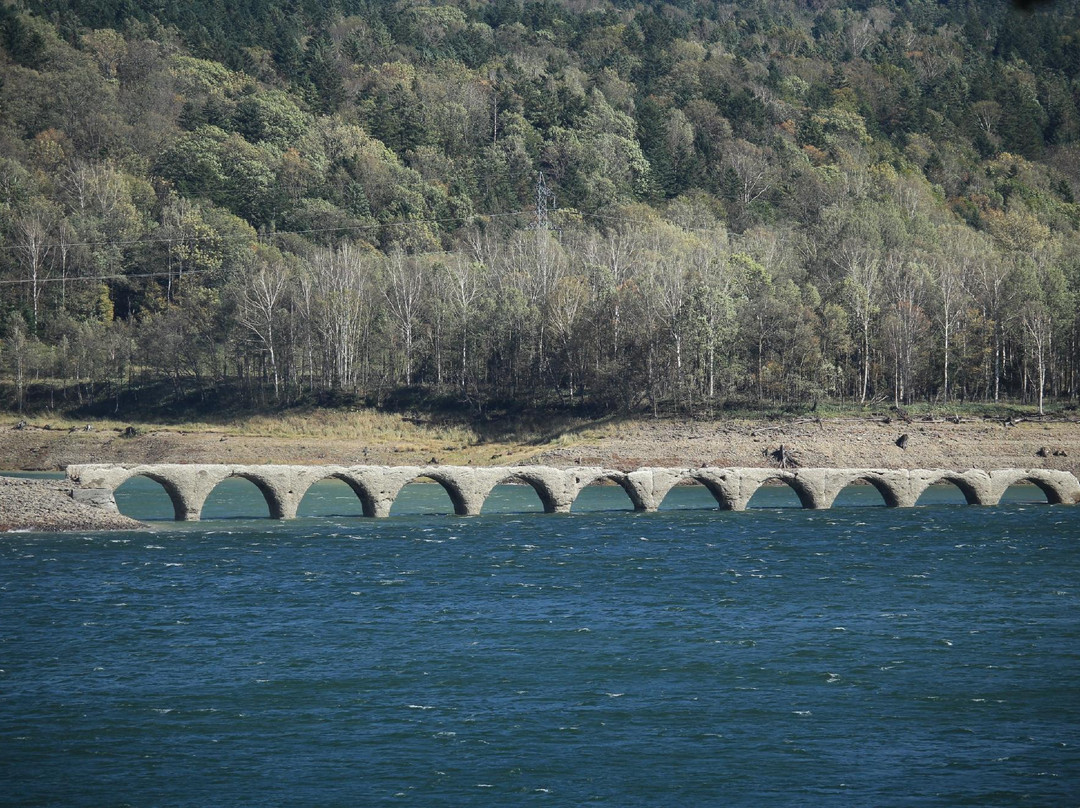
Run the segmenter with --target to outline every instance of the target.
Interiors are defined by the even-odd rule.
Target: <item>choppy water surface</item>
[[[73,806],[634,805],[1076,805],[1080,796],[1080,509],[1025,503],[1038,492],[1016,490],[1011,504],[988,508],[933,504],[905,511],[863,506],[881,498],[869,487],[844,496],[848,506],[817,512],[786,508],[788,489],[763,490],[748,513],[717,512],[703,488],[677,489],[659,514],[635,515],[620,488],[590,489],[571,515],[543,515],[530,488],[500,488],[479,518],[446,517],[446,495],[435,486],[411,486],[389,520],[363,520],[345,484],[320,484],[294,522],[271,522],[254,487],[222,485],[203,513],[216,519],[184,526],[160,521],[153,532],[82,535],[17,534],[0,538],[0,804]],[[146,518],[170,513],[152,484],[132,481],[119,498],[124,511]],[[928,497],[942,503],[957,493],[952,488]]]

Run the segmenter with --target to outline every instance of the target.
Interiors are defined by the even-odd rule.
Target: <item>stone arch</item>
[[[775,480],[785,484],[793,490],[799,500],[801,507],[805,509],[811,509],[819,507],[818,500],[814,491],[793,473],[778,471],[778,472],[761,475],[752,479],[744,478],[744,487],[742,493],[743,509],[747,506],[752,498],[764,484]]]
[[[377,503],[374,493],[363,480],[353,476],[342,470],[336,470],[326,474],[313,478],[305,485],[303,491],[298,491],[296,499],[297,503],[297,509],[314,484],[327,480],[336,479],[345,483],[354,492],[361,505],[364,517],[377,517]]]
[[[881,496],[885,506],[892,508],[901,506],[902,502],[901,496],[891,483],[880,476],[872,473],[858,473],[842,480],[835,488],[830,499],[830,507],[843,490],[857,483],[866,483],[874,487]]]
[[[262,495],[267,505],[270,518],[277,519],[291,518],[286,500],[277,489],[273,482],[254,471],[249,471],[242,468],[236,468],[213,484],[207,492],[203,500],[203,506],[219,485],[227,479],[234,478],[244,479],[255,485]]]
[[[183,491],[176,483],[167,476],[148,470],[133,471],[112,485],[112,491],[115,501],[115,493],[123,484],[138,477],[142,477],[151,480],[161,486],[168,496],[172,504],[176,521],[182,521],[194,518]]]
[[[669,494],[678,486],[689,481],[701,485],[707,489],[713,497],[719,509],[724,510],[730,510],[734,508],[734,500],[730,495],[728,490],[713,476],[708,473],[698,469],[691,469],[681,473],[658,499],[657,507],[661,506]]]
[[[542,476],[529,473],[528,469],[515,469],[495,479],[484,493],[483,501],[480,505],[480,511],[492,491],[497,485],[518,483],[527,485],[535,491],[541,503],[545,513],[556,513],[560,508],[560,499]]]
[[[469,504],[466,496],[458,482],[452,475],[435,469],[423,469],[410,479],[404,480],[393,496],[390,504],[391,508],[403,488],[407,485],[427,479],[439,484],[447,493],[451,501],[455,514],[461,516],[470,514]]]
[[[1074,492],[1076,481],[1071,475],[1065,476],[1060,473],[1047,472],[1040,470],[1008,470],[999,472],[994,472],[993,477],[996,490],[995,505],[1003,497],[1008,488],[1015,484],[1030,483],[1038,487],[1045,496],[1048,504],[1072,504],[1076,501]]]
[[[987,500],[987,492],[963,474],[952,472],[946,472],[927,477],[924,481],[920,482],[919,487],[914,493],[915,504],[931,486],[942,483],[948,483],[953,485],[961,491],[968,505],[975,505],[990,504]]]
[[[648,510],[648,504],[627,474],[615,470],[603,469],[594,471],[588,471],[582,470],[573,476],[573,483],[575,490],[570,504],[571,508],[581,493],[586,487],[601,482],[612,482],[620,486],[627,493],[635,511]]]

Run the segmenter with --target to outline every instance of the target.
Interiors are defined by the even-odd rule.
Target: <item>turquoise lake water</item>
[[[1080,508],[1036,504],[1038,489],[1015,488],[1001,507],[968,507],[952,486],[936,488],[914,509],[886,509],[872,487],[850,488],[832,511],[802,511],[788,488],[762,489],[745,513],[721,512],[703,487],[676,488],[658,514],[634,514],[621,488],[589,488],[569,515],[545,515],[529,487],[499,487],[479,518],[449,517],[449,500],[438,485],[409,485],[387,520],[360,519],[357,500],[344,483],[319,483],[294,521],[272,522],[254,485],[235,479],[218,486],[197,523],[154,522],[151,531],[107,534],[13,534],[0,537],[0,806],[532,806],[1055,806],[1080,804]],[[168,518],[172,507],[157,484],[139,479],[117,493],[122,511],[143,519]]]

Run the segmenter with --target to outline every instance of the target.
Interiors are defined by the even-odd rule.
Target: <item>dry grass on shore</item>
[[[124,432],[129,426],[141,432],[192,434],[219,434],[250,437],[339,439],[346,440],[374,439],[390,442],[421,438],[456,443],[478,442],[477,433],[468,426],[438,423],[412,416],[371,410],[349,410],[316,409],[278,415],[256,415],[219,421],[186,421],[179,423],[166,423],[105,419],[73,419],[55,415],[35,416],[8,415],[0,421],[10,421],[10,427],[22,422],[28,428],[62,432],[96,431],[101,432]]]

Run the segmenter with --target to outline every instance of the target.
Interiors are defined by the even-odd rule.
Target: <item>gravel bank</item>
[[[122,530],[145,529],[145,525],[128,517],[76,502],[69,495],[71,485],[61,480],[40,480],[0,477],[0,532],[16,530],[27,530],[47,532],[85,530]]]

